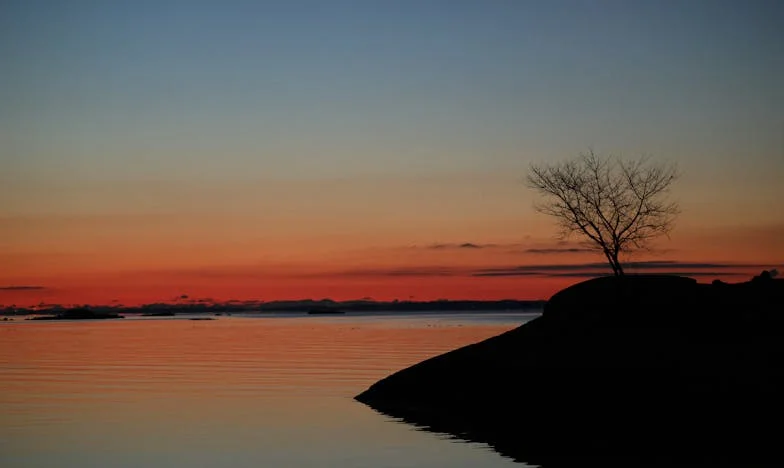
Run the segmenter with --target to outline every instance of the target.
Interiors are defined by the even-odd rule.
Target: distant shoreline
[[[202,313],[254,313],[307,312],[313,310],[355,312],[422,312],[483,310],[488,311],[517,310],[534,310],[543,308],[546,300],[509,300],[491,301],[469,300],[403,301],[342,301],[320,300],[303,300],[301,301],[277,301],[248,303],[244,302],[180,304],[158,303],[139,306],[86,306],[72,307],[54,306],[42,308],[33,308],[7,307],[0,310],[0,316],[53,315],[79,309],[85,309],[98,313],[158,315],[164,312],[169,313],[195,314]]]

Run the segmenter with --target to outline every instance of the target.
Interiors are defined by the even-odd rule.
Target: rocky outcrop
[[[381,380],[355,398],[377,410],[428,429],[490,444],[502,454],[529,463],[551,466],[594,463],[630,465],[679,461],[687,464],[738,462],[747,465],[784,461],[780,451],[784,380],[784,281],[761,276],[745,284],[700,284],[689,278],[666,276],[630,276],[623,278],[599,278],[581,283],[553,295],[540,317],[502,335],[429,359]]]

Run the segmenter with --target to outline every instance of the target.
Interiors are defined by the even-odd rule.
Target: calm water
[[[294,316],[258,317],[220,317],[212,321],[191,321],[180,317],[84,322],[13,322],[0,324],[0,467],[216,467],[486,467],[519,466],[483,445],[461,442],[418,430],[377,413],[351,398],[380,378],[423,359],[504,332],[535,316],[518,313],[393,314],[322,317]]]

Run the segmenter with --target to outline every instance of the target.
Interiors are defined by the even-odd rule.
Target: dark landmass
[[[312,315],[342,315],[346,313],[344,310],[334,309],[312,309],[307,311],[307,314]]]
[[[784,466],[781,425],[784,414],[784,282],[764,273],[750,282],[701,284],[690,278],[667,276],[605,277],[582,282],[553,295],[541,316],[509,332],[421,362],[379,381],[355,398],[381,412],[428,430],[449,434],[462,439],[487,443],[500,453],[521,462],[548,467],[573,466],[761,466]]]
[[[220,313],[297,312],[307,312],[314,310],[353,312],[421,312],[489,310],[497,311],[502,310],[516,311],[525,310],[538,311],[544,306],[545,301],[504,300],[496,301],[445,300],[427,301],[374,301],[370,300],[342,301],[303,299],[305,300],[260,302],[256,301],[231,301],[223,303],[155,303],[136,307],[126,306],[94,306],[75,308],[68,308],[56,305],[42,308],[29,308],[7,307],[0,310],[0,315],[61,314],[76,310],[88,310],[98,313],[108,313],[139,314],[143,316],[164,316],[178,314]]]
[[[95,311],[87,309],[72,309],[56,314],[58,315],[42,316],[35,316],[28,319],[29,320],[86,320],[109,319],[121,319],[125,317],[115,313]]]

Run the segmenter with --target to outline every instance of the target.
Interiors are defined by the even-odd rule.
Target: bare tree
[[[551,165],[532,165],[527,178],[527,185],[545,196],[545,203],[536,206],[537,211],[555,217],[561,229],[560,236],[564,238],[576,232],[584,236],[586,245],[601,251],[605,256],[616,276],[622,276],[624,272],[619,256],[624,253],[648,248],[652,239],[670,233],[679,210],[678,204],[667,199],[671,184],[679,177],[674,164],[654,164],[646,156],[632,161],[610,156],[599,156],[590,151],[573,160]]]

